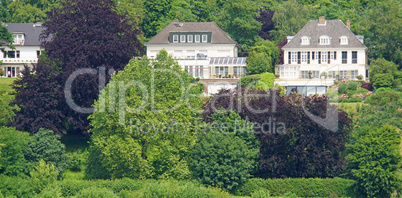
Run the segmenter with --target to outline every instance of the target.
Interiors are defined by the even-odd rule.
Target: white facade
[[[204,91],[208,94],[212,94],[216,93],[223,88],[234,88],[237,84],[237,80],[246,74],[246,57],[238,57],[238,45],[213,22],[185,22],[173,21],[148,42],[144,44],[147,48],[147,57],[152,59],[156,57],[160,50],[164,49],[170,54],[176,58],[183,69],[188,71],[194,78],[199,78],[205,85]]]
[[[285,87],[288,92],[292,89],[302,90],[304,94],[312,94],[314,88],[319,95],[326,92],[321,88],[325,88],[334,84],[335,80],[358,80],[358,76],[361,76],[362,80],[368,79],[367,49],[364,45],[362,36],[356,36],[350,31],[348,27],[338,20],[325,21],[325,18],[320,17],[320,21],[311,21],[295,36],[288,36],[288,43],[282,49],[284,53],[283,65],[276,65],[275,73],[279,75],[279,79],[275,79],[275,83]]]

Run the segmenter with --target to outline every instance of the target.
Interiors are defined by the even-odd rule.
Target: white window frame
[[[327,36],[321,36],[320,39],[320,45],[330,45],[330,38]]]
[[[358,75],[358,70],[352,70],[351,73],[351,79],[356,79]]]
[[[180,35],[180,43],[185,43],[186,41],[186,35]]]
[[[24,42],[24,34],[13,34],[13,44],[18,45],[22,45]]]
[[[178,43],[179,40],[178,35],[173,35],[173,43]]]
[[[307,37],[302,37],[301,40],[301,45],[310,45],[310,39]]]
[[[308,56],[307,52],[301,52],[301,63],[307,63],[307,57],[308,59],[307,54]]]
[[[321,52],[321,64],[328,63],[328,52]]]
[[[291,63],[293,64],[297,64],[297,52],[291,52]]]
[[[334,51],[331,51],[330,54],[330,59],[333,60],[334,60]]]
[[[195,42],[198,43],[200,42],[200,35],[195,35]]]
[[[207,42],[207,35],[205,34],[203,35],[202,36],[202,42],[205,43]]]
[[[340,37],[340,45],[348,45],[348,37],[344,36]]]
[[[318,62],[319,58],[319,52],[317,50],[315,53],[315,60],[317,60]]]
[[[188,35],[187,38],[187,42],[192,43],[193,41],[193,35]]]
[[[281,78],[295,78],[299,77],[297,75],[297,66],[286,66],[282,67],[277,67],[277,69],[280,70],[276,72],[279,73]]]

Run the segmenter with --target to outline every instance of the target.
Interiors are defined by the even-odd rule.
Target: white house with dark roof
[[[238,57],[238,44],[234,41],[214,22],[181,22],[174,20],[149,41],[144,44],[147,48],[147,57],[151,58],[155,58],[157,53],[161,50],[164,49],[178,59],[178,63],[194,77],[199,78],[205,85],[205,91],[209,94],[217,93],[220,88],[234,88],[239,78],[245,75],[246,57]]]
[[[37,63],[39,55],[40,55],[43,49],[40,46],[39,36],[41,33],[43,28],[41,23],[8,23],[3,25],[7,27],[9,32],[12,33],[14,38],[13,45],[16,49],[11,49],[6,46],[0,46],[5,52],[0,51],[0,61],[2,61],[2,65],[0,67],[5,71],[6,77],[17,77],[24,68],[24,63],[32,68],[32,64]]]
[[[369,75],[368,73],[369,69],[367,62],[367,48],[364,44],[364,36],[354,35],[350,28],[350,21],[348,20],[346,25],[340,20],[325,20],[325,17],[320,17],[319,20],[311,20],[294,36],[288,36],[288,43],[282,48],[284,55],[283,65],[276,65],[276,72],[280,77],[274,82],[285,87],[288,93],[295,89],[299,93],[307,95],[318,93],[321,94],[326,93],[326,88],[334,83],[334,79],[345,80],[357,80],[359,75],[364,80],[368,79]]]

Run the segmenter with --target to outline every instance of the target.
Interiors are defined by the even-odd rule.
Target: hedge
[[[275,79],[275,75],[271,73],[266,72],[266,73],[251,75],[247,75],[243,77],[239,80],[239,85],[243,87],[245,87],[251,85],[251,87],[256,88],[260,88],[265,90],[273,88]]]
[[[250,179],[236,190],[236,195],[245,196],[250,196],[255,191],[262,189],[266,189],[270,192],[271,196],[280,196],[288,192],[294,193],[299,197],[327,197],[336,195],[339,197],[362,197],[353,192],[352,186],[356,182],[353,180],[338,178],[327,178],[323,179],[319,178],[298,178],[276,179],[266,179],[254,178]]]

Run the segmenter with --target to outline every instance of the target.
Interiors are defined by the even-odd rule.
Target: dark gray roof
[[[170,23],[164,28],[155,36],[149,41],[145,43],[145,45],[150,44],[169,44],[169,32],[212,32],[212,37],[211,44],[238,44],[230,38],[215,22],[180,22],[177,20],[175,20]],[[176,44],[181,44],[179,43],[173,43]]]
[[[310,48],[367,48],[341,20],[326,20],[326,25],[318,25],[318,20],[310,20],[294,37],[291,41],[286,44],[282,49],[299,48],[305,48],[303,49]],[[330,45],[320,45],[318,42],[320,36],[328,36],[331,38]],[[310,37],[310,45],[301,45],[301,38],[304,36]],[[339,40],[341,36],[348,36],[348,45],[340,45]]]
[[[24,35],[25,41],[24,46],[38,46],[40,45],[39,36],[44,28],[43,26],[37,26],[41,23],[8,23],[4,25],[7,26],[9,32],[14,33],[24,33]]]

